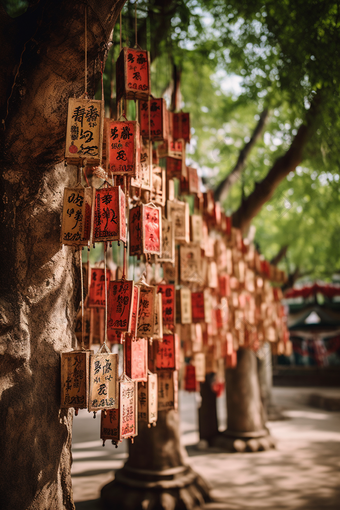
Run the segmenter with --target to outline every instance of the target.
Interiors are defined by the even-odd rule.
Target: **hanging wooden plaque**
[[[186,365],[185,365],[184,386],[185,391],[191,392],[195,392],[199,391],[199,386],[198,382],[196,378],[196,370],[194,365],[190,364]]]
[[[165,99],[161,98],[151,98],[147,101],[141,101],[139,104],[139,114],[141,129],[141,136],[145,138],[149,138],[153,141],[162,141],[168,138],[168,124],[166,104]]]
[[[170,410],[173,409],[178,410],[178,371],[167,371],[163,370],[165,371],[158,372],[158,411]]]
[[[137,285],[136,285],[134,285],[133,294],[133,302],[132,307],[131,322],[130,333],[132,337],[136,337],[137,335],[138,312],[139,310],[140,289]]]
[[[189,288],[182,287],[182,288],[176,291],[176,322],[183,324],[191,324],[192,320],[192,311],[191,296],[191,292]]]
[[[188,177],[187,176],[187,172],[186,170],[185,159],[180,158],[168,157],[166,159],[166,171],[167,179],[171,179],[176,178],[180,179]]]
[[[163,307],[162,302],[162,295],[157,293],[156,296],[156,300],[154,314],[154,330],[153,339],[161,341],[163,340],[163,320],[162,311]]]
[[[87,306],[90,308],[105,308],[105,283],[104,268],[91,268],[91,279],[89,292],[89,296]],[[107,288],[109,287],[110,273],[108,269],[106,273]]]
[[[161,251],[162,234],[161,223],[161,209],[152,205],[146,205],[142,204],[130,209],[129,215],[130,235],[130,255],[152,254],[156,254],[160,255]]]
[[[138,122],[134,121],[117,121],[109,119],[106,123],[106,149],[107,153],[106,156],[107,170],[109,174],[118,175],[124,175],[134,177],[139,173],[140,157],[140,128]]]
[[[97,344],[101,344],[104,340],[104,307],[100,308],[96,307],[94,308],[90,308],[91,313],[90,326],[90,339],[89,341],[90,345]]]
[[[147,100],[151,94],[150,75],[150,56],[148,51],[132,48],[123,47],[121,51],[116,63],[116,90],[117,102],[123,97],[128,99],[137,100],[135,99]]]
[[[174,226],[175,241],[189,243],[189,207],[188,203],[184,202],[175,201],[173,202],[167,201],[167,216],[168,220],[172,219]]]
[[[199,382],[205,382],[206,369],[205,364],[206,366],[205,359],[205,354],[202,352],[198,352],[193,355],[193,365],[195,366],[195,370],[196,380]]]
[[[111,186],[109,187],[100,189],[95,191],[95,205],[92,212],[93,233],[92,234],[91,244],[96,242],[109,241],[121,241],[126,243],[125,203],[125,196],[120,186]]]
[[[204,322],[209,323],[211,322],[212,318],[212,313],[213,307],[212,298],[211,294],[210,289],[205,289],[203,293],[204,295]]]
[[[141,186],[143,190],[152,190],[152,177],[153,174],[152,170],[153,162],[152,152],[153,154],[152,148],[152,144],[149,140],[145,140],[141,146],[140,164],[141,168]]]
[[[93,198],[93,193],[92,188],[80,186],[64,189],[64,196],[62,222],[61,235],[61,243],[66,245],[77,246],[84,246],[88,244],[90,238],[91,222],[91,214]]]
[[[89,363],[90,355],[94,351],[86,351],[80,350],[61,353],[61,408],[69,408],[82,409],[87,408],[89,388]]]
[[[220,274],[218,277],[218,288],[220,297],[228,297],[230,294],[230,278],[228,274]]]
[[[182,178],[181,183],[181,193],[196,194],[200,192],[200,179],[197,172],[197,169],[192,167],[188,167],[186,168],[187,178]]]
[[[173,113],[173,136],[174,140],[183,138],[187,143],[190,143],[190,113],[179,112],[181,113]]]
[[[190,233],[191,241],[194,243],[201,243],[203,239],[203,221],[202,216],[198,215],[194,215],[190,216]]]
[[[191,243],[180,246],[180,278],[183,283],[192,282],[198,282],[202,281],[201,270],[201,249],[199,244]]]
[[[104,101],[100,100],[80,99],[70,98],[68,108],[66,142],[65,159],[72,164],[77,164],[86,158],[86,164],[95,166],[101,164],[102,155],[104,106]]]
[[[170,284],[159,284],[156,291],[162,295],[162,316],[164,325],[175,325],[175,318],[176,314],[175,307],[175,289],[174,285]]]
[[[154,341],[156,353],[155,360],[155,366],[156,370],[179,370],[179,358],[180,344],[178,335],[174,334],[167,334],[163,336],[163,342]]]
[[[117,408],[118,402],[118,354],[100,352],[90,356],[90,386],[88,408],[89,412],[94,411]]]
[[[204,304],[205,306],[204,293],[202,292],[192,292],[191,294],[192,312],[192,322],[196,323],[201,322],[205,322],[205,309]]]
[[[157,423],[158,413],[158,379],[157,374],[154,374],[149,371],[147,384],[139,383],[138,388],[138,419],[141,421],[147,422],[149,425]]]
[[[126,363],[126,374],[132,379],[138,381],[147,381],[147,370],[148,366],[147,359],[147,352],[148,348],[147,344],[147,340],[143,338],[132,339],[131,335],[126,335],[125,343]]]
[[[105,414],[101,412],[101,438],[105,443],[105,440],[111,440],[113,444],[118,445],[118,443],[127,438],[134,438],[138,433],[138,383],[130,379],[126,376],[122,376],[119,382],[119,405],[117,409],[110,410]]]
[[[165,206],[166,198],[166,171],[160,167],[156,166],[153,166],[152,171],[152,178],[151,197],[151,201],[161,206]]]
[[[137,334],[138,338],[152,338],[154,331],[154,308],[156,300],[156,287],[147,285],[140,285],[140,296],[138,317]]]
[[[108,329],[117,330],[123,332],[129,332],[131,328],[134,288],[134,282],[126,280],[118,280],[109,282],[108,291],[108,320],[107,325]]]
[[[163,217],[162,220],[162,243],[161,254],[158,259],[159,262],[168,262],[173,263],[175,259],[175,245],[174,230],[172,221],[168,220]]]

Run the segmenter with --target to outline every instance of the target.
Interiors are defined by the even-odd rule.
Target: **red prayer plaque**
[[[131,209],[129,213],[130,237],[130,255],[153,254],[161,254],[162,230],[161,223],[161,212],[160,208],[149,205],[142,204]]]
[[[149,138],[153,141],[161,141],[167,139],[167,132],[166,103],[163,98],[150,98],[150,101],[140,101],[140,117],[141,135],[145,138]]]
[[[90,285],[88,305],[86,305],[90,308],[105,308],[105,290],[104,269],[100,268],[91,268],[91,281]],[[109,287],[110,273],[108,269],[106,278],[107,282],[107,288]]]
[[[105,440],[110,440],[117,445],[121,441],[119,431],[119,409],[113,409],[106,412],[107,413],[101,412],[101,428],[100,437],[105,444]]]
[[[191,392],[195,392],[198,391],[198,383],[196,379],[196,370],[194,365],[189,364],[185,366],[185,391]]]
[[[143,251],[145,253],[152,254],[156,254],[160,255],[161,249],[161,212],[160,208],[152,207],[154,206],[143,205],[143,238],[144,242]]]
[[[134,380],[147,382],[147,348],[148,350],[147,340],[143,338],[136,339],[132,339],[131,335],[127,335],[125,340],[126,364],[126,372],[129,377]]]
[[[157,287],[157,292],[162,294],[162,310],[163,324],[175,324],[175,318],[176,314],[175,309],[175,289],[174,285],[170,284],[158,284]]]
[[[139,309],[139,287],[135,285],[133,291],[133,303],[132,307],[131,324],[130,333],[132,337],[135,337],[137,334],[138,311]]]
[[[167,157],[166,160],[166,167],[167,179],[171,179],[175,177],[180,179],[183,177],[187,178],[186,177],[186,169],[185,164],[182,159],[171,157]]]
[[[173,113],[173,136],[174,140],[180,139],[184,139],[188,143],[190,143],[190,113],[179,112],[181,113]]]
[[[156,357],[155,362],[156,370],[179,370],[179,339],[178,335],[174,334],[169,334],[167,335],[163,335],[163,342],[155,341]]]
[[[156,302],[156,287],[152,286],[144,285],[140,285],[140,295],[138,317],[137,334],[139,338],[152,338],[154,333],[154,309]]]
[[[107,144],[106,148],[107,152],[107,168],[109,173],[115,175],[126,175],[132,177],[136,177],[139,172],[140,160],[140,130],[138,122],[134,121],[121,121],[109,120],[106,124],[106,136]]]
[[[93,209],[93,230],[91,243],[105,241],[121,241],[126,242],[125,208],[125,196],[119,185],[98,190],[95,191],[95,205]]]
[[[192,321],[195,322],[205,322],[205,314],[204,297],[204,293],[202,292],[192,292],[191,296],[192,310]]]
[[[133,281],[121,280],[111,281],[108,288],[108,320],[107,325],[109,329],[117,330],[123,332],[129,332],[131,327],[131,323],[133,303],[134,283]]]
[[[121,51],[116,64],[116,88],[117,102],[123,97],[127,99],[138,99],[147,100],[151,92],[150,79],[150,61],[149,52],[138,49],[125,47]]]

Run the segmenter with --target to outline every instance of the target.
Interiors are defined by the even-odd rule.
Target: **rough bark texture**
[[[312,135],[315,128],[317,115],[318,115],[321,98],[318,93],[314,98],[312,105],[306,114],[306,120],[299,128],[296,135],[293,140],[290,147],[284,155],[277,159],[265,178],[260,182],[255,184],[255,189],[241,204],[237,211],[232,214],[232,225],[244,231],[248,229],[251,221],[260,211],[262,207],[272,196],[277,187],[284,178],[302,162],[305,148]]]
[[[244,348],[240,348],[237,353],[237,366],[226,370],[227,425],[227,429],[224,433],[224,438],[220,437],[215,441],[215,445],[225,448],[232,451],[255,451],[267,449],[273,446],[273,442],[265,425],[265,417],[261,399],[260,388],[257,367],[257,362],[255,353],[249,349]]]
[[[74,509],[70,476],[72,411],[60,411],[60,351],[71,349],[73,340],[73,328],[79,280],[73,249],[60,247],[60,218],[64,186],[76,183],[76,168],[64,167],[63,158],[68,97],[84,92],[84,4],[80,2],[55,2],[42,0],[31,5],[25,15],[11,20],[0,6],[0,42],[2,50],[0,60],[0,108],[2,123],[0,145],[1,190],[0,231],[1,235],[0,308],[1,398],[0,407],[2,470],[0,481],[0,499],[3,510]],[[96,78],[95,62],[105,57],[106,45],[123,1],[98,1],[88,1],[89,93],[93,90]]]
[[[211,445],[213,441],[219,433],[218,427],[217,406],[217,399],[216,394],[211,388],[211,378],[209,374],[208,374],[204,383],[201,383],[201,395],[202,399],[200,408],[199,409],[199,430],[200,440],[205,440]]]
[[[267,108],[262,113],[251,137],[249,141],[245,145],[240,152],[238,159],[234,167],[224,180],[220,182],[215,191],[214,194],[215,201],[219,201],[223,202],[226,198],[231,188],[239,179],[242,172],[245,166],[247,158],[250,152],[262,133],[268,119],[269,111]]]
[[[123,468],[116,472],[116,476],[114,481],[103,487],[101,494],[101,500],[105,510],[142,510],[146,508],[150,510],[191,510],[203,506],[205,502],[210,500],[208,488],[205,483],[185,462],[186,453],[180,444],[179,419],[177,411],[161,411],[158,417],[157,426],[148,429],[145,423],[140,423],[139,435],[135,438],[135,443],[130,445],[128,460]]]

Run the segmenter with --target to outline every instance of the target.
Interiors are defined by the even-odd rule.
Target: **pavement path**
[[[253,453],[227,453],[217,449],[201,449],[197,447],[198,440],[197,409],[199,403],[197,395],[180,392],[180,404],[182,443],[186,446],[189,464],[210,484],[215,502],[206,505],[204,510],[246,510],[250,509],[267,510],[340,510],[340,412],[325,411],[310,406],[310,394],[318,394],[340,399],[340,389],[308,388],[273,388],[273,400],[280,410],[284,419],[268,423],[269,429],[278,442],[275,450]],[[112,480],[114,471],[122,466],[127,457],[127,445],[125,440],[117,449],[109,443],[103,448],[99,439],[100,418],[95,419],[86,411],[81,412],[74,420],[73,435],[73,465],[72,470],[74,497],[77,510],[101,510],[99,498],[101,487]],[[221,431],[225,428],[226,417],[225,413],[224,396],[217,400]]]

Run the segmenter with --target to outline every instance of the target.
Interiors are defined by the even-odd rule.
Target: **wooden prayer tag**
[[[175,311],[175,289],[174,285],[170,284],[157,284],[157,292],[162,294],[162,316],[164,325],[174,325],[176,316]]]
[[[105,285],[104,268],[91,268],[91,281],[90,285],[88,302],[87,306],[90,308],[105,308]],[[110,273],[107,269],[106,275],[107,287],[109,287]]]
[[[122,190],[119,186],[111,186],[109,187],[100,189],[95,191],[95,205],[92,212],[93,222],[93,233],[91,243],[106,241],[121,241],[126,243],[125,203],[125,196]]]
[[[113,444],[118,445],[118,443],[127,438],[134,438],[138,433],[138,383],[129,379],[126,375],[121,377],[119,383],[119,404],[117,409],[109,410],[106,414],[101,412],[101,438],[105,444],[105,440],[111,440]]]
[[[80,186],[64,189],[64,196],[62,222],[61,235],[61,243],[67,245],[75,246],[80,245],[84,246],[88,244],[90,238],[91,224],[91,213],[93,198],[93,193],[92,188]]]
[[[168,179],[179,178],[177,179],[186,178],[187,176],[187,172],[186,170],[185,159],[180,158],[168,157],[166,159],[166,174]]]
[[[117,408],[118,402],[118,354],[99,352],[101,353],[92,354],[90,358],[90,386],[88,408],[89,412],[94,411]]]
[[[203,220],[202,216],[198,215],[194,215],[190,216],[190,227],[191,241],[195,243],[201,243],[203,239]]]
[[[180,278],[182,282],[195,282],[202,281],[201,268],[201,249],[199,244],[191,243],[180,246]]]
[[[155,366],[156,370],[179,370],[179,358],[180,344],[178,335],[174,334],[163,335],[163,342],[154,341],[156,353],[155,358]]]
[[[147,285],[140,285],[140,292],[139,311],[138,315],[137,336],[140,338],[152,338],[154,331],[154,309],[156,298],[156,287]]]
[[[106,123],[106,137],[107,141],[106,148],[107,153],[106,155],[107,169],[109,174],[118,175],[124,175],[132,177],[136,177],[139,172],[140,160],[141,159],[140,152],[140,128],[138,122],[134,121],[117,121],[109,119]]]
[[[120,280],[119,280],[109,282],[108,291],[108,321],[107,325],[109,329],[117,330],[123,332],[129,332],[131,328],[132,313],[133,307],[134,285],[134,281]]]
[[[187,178],[182,178],[180,188],[181,186],[181,193],[196,194],[200,192],[200,179],[197,172],[197,169],[196,169],[192,167],[188,167],[186,168]]]
[[[126,365],[126,374],[132,379],[138,381],[147,381],[147,351],[148,349],[147,340],[143,338],[132,339],[131,335],[127,335],[125,341]]]
[[[189,288],[182,287],[182,288],[176,291],[176,313],[176,322],[183,324],[191,324],[192,320],[192,311],[191,296],[191,292]]]
[[[142,138],[149,138],[153,141],[162,141],[168,138],[168,134],[167,129],[168,125],[166,103],[164,98],[151,98],[147,101],[141,101],[139,105],[141,132]]]
[[[76,164],[85,159],[87,165],[97,165],[101,163],[102,155],[102,139],[104,111],[104,101],[100,100],[80,99],[69,98],[68,110],[65,158],[68,162]]]
[[[61,353],[61,408],[69,408],[82,409],[87,408],[89,388],[89,363],[90,355],[93,351],[80,350]]]
[[[162,294],[157,293],[156,296],[156,301],[154,311],[154,330],[153,339],[155,340],[162,341],[163,339],[163,313],[162,298]]]
[[[178,371],[164,371],[158,373],[158,411],[169,410],[174,409],[178,409]]]
[[[190,113],[179,112],[181,113],[173,113],[173,136],[174,140],[180,139],[184,139],[188,143],[190,143]]]
[[[140,288],[136,285],[134,285],[133,294],[133,300],[132,309],[131,322],[130,333],[132,337],[136,337],[137,335],[138,312],[139,310],[140,289]]]
[[[141,172],[141,185],[142,189],[147,190],[151,190],[152,186],[152,166],[153,162],[152,151],[152,143],[148,140],[144,140],[141,146],[140,160]]]
[[[151,197],[151,201],[163,207],[165,206],[166,198],[166,171],[160,167],[156,166],[153,166],[152,171],[152,178]]]
[[[152,424],[156,424],[158,416],[158,379],[157,374],[153,374],[149,370],[147,384],[139,383],[138,388],[138,420],[142,421],[147,422],[149,426]]]
[[[159,262],[167,262],[174,263],[175,259],[175,244],[173,222],[170,220],[168,220],[163,217],[162,220],[162,243],[161,254],[159,258],[158,257]]]
[[[150,204],[150,205],[141,204],[129,210],[130,242],[130,255],[153,254],[161,254],[161,238],[162,234],[161,225],[161,209]]]
[[[201,322],[205,322],[205,309],[204,304],[205,306],[204,293],[202,292],[192,292],[191,294],[192,312],[192,322],[197,323]]]
[[[185,391],[192,392],[194,392],[199,391],[199,387],[198,382],[196,379],[196,370],[194,365],[188,364],[190,365],[185,365],[185,372],[184,383],[185,381],[184,387]]]
[[[150,59],[149,52],[138,49],[124,47],[121,51],[116,63],[116,88],[117,102],[123,97],[134,100],[136,99],[147,100],[151,92],[150,77]]]
[[[167,216],[168,220],[172,219],[174,226],[175,241],[182,241],[186,243],[189,242],[189,207],[188,203],[184,202],[175,201],[173,202],[167,201]]]
[[[204,382],[205,380],[206,371],[205,354],[202,352],[198,352],[200,353],[195,353],[193,357],[193,364],[195,367],[196,372],[195,373],[197,382]]]

